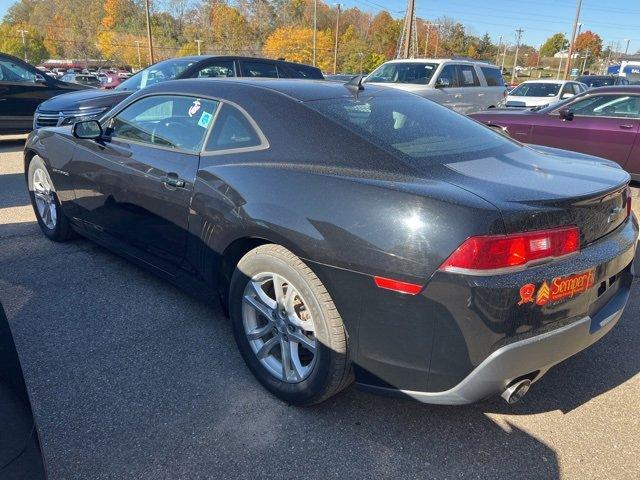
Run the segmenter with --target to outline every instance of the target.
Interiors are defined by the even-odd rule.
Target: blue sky
[[[434,19],[444,15],[452,17],[465,24],[470,32],[480,35],[487,31],[496,42],[501,34],[510,43],[515,42],[515,29],[519,27],[524,29],[523,42],[533,45],[538,45],[554,32],[564,32],[570,35],[576,4],[576,0],[416,0],[417,15],[423,18]],[[581,20],[584,30],[593,30],[602,37],[605,45],[619,41],[623,51],[626,39],[631,39],[629,51],[634,52],[640,49],[640,3],[636,0],[617,0],[611,3],[600,0],[583,0]],[[378,11],[386,8],[394,17],[402,17],[406,8],[406,0],[339,0],[347,7],[354,6],[367,11]],[[0,0],[0,15],[2,17],[14,0]],[[330,5],[334,0],[326,0]]]

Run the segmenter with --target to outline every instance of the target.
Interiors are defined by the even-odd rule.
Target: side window
[[[277,68],[275,64],[263,62],[244,61],[242,65],[243,66],[244,76],[251,77],[258,77],[277,78],[279,77]]]
[[[573,95],[574,93],[573,87],[571,83],[565,83],[562,89],[561,96],[562,97],[566,94],[568,94]]]
[[[570,107],[575,116],[611,117],[640,118],[640,97],[628,95],[600,95],[598,96],[591,96],[573,103]]]
[[[480,86],[480,83],[474,67],[475,66],[469,65],[458,65],[459,77],[459,85],[462,87],[471,87]]]
[[[580,84],[576,83],[575,83],[571,85],[573,85],[573,93],[576,95],[582,93],[583,90]]]
[[[209,126],[219,102],[212,100],[181,96],[156,95],[139,100],[127,107],[112,119],[108,132],[112,137],[135,141],[157,146],[187,150],[195,152],[200,151]]]
[[[9,60],[0,60],[0,81],[20,83],[34,83],[36,79],[36,75],[20,65]]]
[[[456,66],[452,64],[446,64],[443,68],[438,78],[438,82],[442,85],[446,87],[458,87],[457,74]]]
[[[488,86],[497,86],[504,87],[504,80],[501,73],[499,69],[495,68],[485,67],[481,67],[481,70],[486,80]]]
[[[197,72],[196,76],[199,78],[206,78],[229,77],[235,77],[234,61],[230,60],[231,61],[219,61],[209,64],[205,66]]]
[[[224,103],[216,119],[205,149],[208,151],[215,151],[259,146],[262,142],[259,135],[244,114],[234,107]]]

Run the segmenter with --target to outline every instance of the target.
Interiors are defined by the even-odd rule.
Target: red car
[[[491,127],[501,129],[515,139],[524,143],[548,146],[585,153],[614,161],[630,173],[634,180],[640,181],[640,85],[638,86],[620,86],[596,88],[565,101],[554,104],[541,109],[513,110],[509,109],[497,109],[471,114],[470,117]]]

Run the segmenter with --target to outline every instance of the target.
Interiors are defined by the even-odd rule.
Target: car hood
[[[92,89],[84,89],[56,96],[40,104],[39,110],[44,111],[65,111],[76,110],[80,108],[89,108],[112,107],[135,92],[127,91],[120,91]]]

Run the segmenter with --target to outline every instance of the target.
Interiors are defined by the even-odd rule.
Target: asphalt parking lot
[[[237,352],[228,322],[216,307],[209,306],[85,239],[57,245],[39,233],[25,190],[21,155],[23,140],[0,140],[0,297],[10,321],[30,391],[51,479],[342,478],[609,478],[640,479],[640,285],[636,279],[631,301],[619,325],[602,341],[551,370],[521,403],[511,407],[498,398],[463,407],[434,406],[370,395],[353,388],[320,406],[304,409],[292,408],[270,396],[253,378]],[[640,214],[640,198],[634,208]]]

